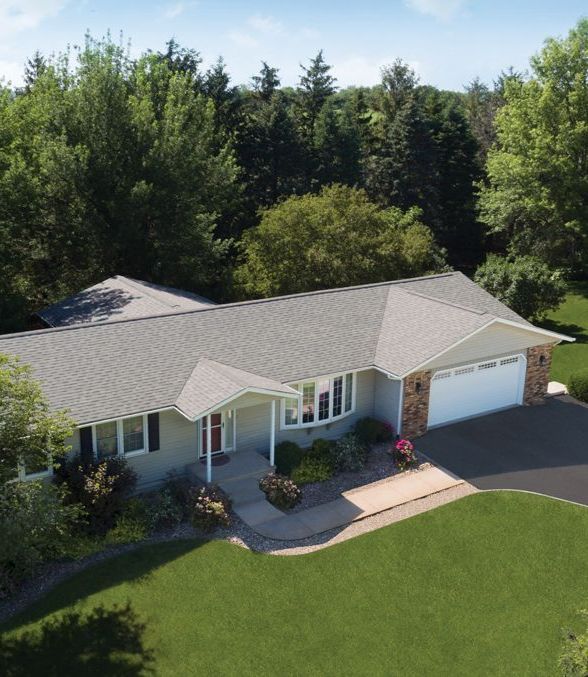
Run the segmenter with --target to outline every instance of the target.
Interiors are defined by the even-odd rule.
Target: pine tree
[[[259,74],[251,78],[253,88],[262,100],[269,101],[274,93],[280,87],[280,79],[278,75],[279,69],[271,67],[264,61],[262,61],[262,67]]]

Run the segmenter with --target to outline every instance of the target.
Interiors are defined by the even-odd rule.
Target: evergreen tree
[[[279,69],[271,67],[264,61],[262,61],[262,67],[259,74],[251,78],[253,89],[263,101],[269,101],[274,93],[277,91],[280,85],[280,79],[278,75]]]
[[[309,139],[309,145],[312,145],[316,120],[325,102],[337,90],[335,85],[336,79],[329,73],[332,67],[325,62],[322,49],[310,62],[309,67],[301,66],[303,72],[300,78],[298,89],[298,106],[300,117],[300,123],[303,134]]]

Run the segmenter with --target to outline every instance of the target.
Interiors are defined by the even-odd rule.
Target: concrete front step
[[[234,506],[242,505],[256,501],[265,500],[265,494],[259,488],[259,479],[266,473],[262,473],[225,481],[219,483],[220,488],[229,496]]]

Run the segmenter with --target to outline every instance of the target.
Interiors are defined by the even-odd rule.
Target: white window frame
[[[298,397],[286,397],[281,400],[280,413],[280,430],[290,430],[316,427],[335,422],[347,417],[355,412],[356,406],[357,378],[357,372],[339,372],[332,374],[310,378],[302,379],[289,383],[290,386],[296,386],[300,393]],[[302,397],[303,385],[314,382],[314,421],[302,423]],[[319,382],[329,379],[329,417],[318,421],[319,403],[319,390],[318,386]],[[333,388],[334,380],[338,377],[342,377],[342,389],[341,414],[333,417]],[[298,399],[298,423],[292,424],[286,424],[285,418],[286,406],[286,400]],[[346,375],[351,373],[352,377],[352,400],[350,410],[345,411],[346,391]]]
[[[96,460],[105,460],[98,458],[98,454],[96,432],[96,427],[104,423],[109,423],[113,422],[116,424],[117,438],[117,452],[116,457],[125,458],[131,458],[137,456],[143,455],[148,453],[148,418],[147,414],[139,414],[124,417],[119,419],[97,422],[91,426],[92,432],[92,439],[93,455]],[[123,422],[126,420],[139,417],[143,419],[143,448],[125,453],[124,448],[124,427]]]
[[[24,463],[19,463],[17,471],[17,478],[14,478],[20,481],[33,481],[50,477],[54,475],[54,470],[51,457],[49,455],[48,460],[48,466],[47,470],[42,471],[34,473],[26,474],[26,468]]]

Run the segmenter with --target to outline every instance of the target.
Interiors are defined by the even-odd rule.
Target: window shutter
[[[94,458],[93,448],[92,429],[90,425],[86,427],[79,428],[80,442],[80,452],[81,460],[86,463],[92,463]]]
[[[156,413],[148,414],[148,436],[149,452],[157,451],[160,447],[159,420],[159,414],[157,411]]]

